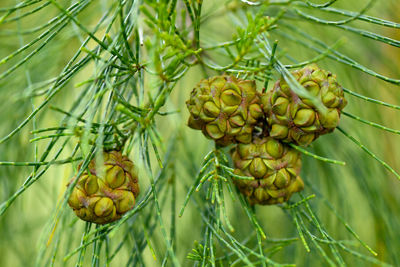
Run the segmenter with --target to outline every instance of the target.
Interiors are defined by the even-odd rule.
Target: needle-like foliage
[[[377,266],[400,266],[400,200],[399,129],[400,99],[400,23],[397,12],[400,6],[397,0],[226,0],[222,1],[206,0],[2,0],[0,4],[0,222],[0,266]],[[199,132],[188,129],[185,102],[196,83],[201,79],[225,73],[239,78],[256,80],[259,92],[270,89],[282,76],[296,94],[310,98],[317,109],[325,108],[292,76],[291,71],[315,62],[336,75],[342,85],[349,104],[342,113],[340,125],[334,133],[321,137],[309,147],[291,146],[302,153],[303,163],[301,176],[306,184],[304,192],[297,194],[287,203],[271,206],[251,206],[233,184],[232,179],[255,179],[236,175],[227,148],[216,146]],[[121,150],[138,165],[141,192],[134,207],[119,220],[109,224],[98,225],[78,219],[67,204],[74,185],[66,186],[73,177],[80,177],[91,160],[101,161],[102,150]]]

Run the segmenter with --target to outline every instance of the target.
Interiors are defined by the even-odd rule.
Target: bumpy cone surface
[[[336,76],[327,71],[321,69],[315,64],[311,64],[298,71],[294,71],[292,74],[303,87],[312,95],[319,99],[323,105],[327,108],[324,112],[317,110],[314,105],[309,99],[300,97],[292,91],[286,81],[282,79],[276,83],[273,89],[262,96],[263,109],[266,112],[267,122],[270,128],[270,136],[287,142],[292,142],[301,145],[307,145],[323,134],[331,132],[336,128],[339,123],[340,114],[342,109],[346,106],[347,102],[344,96],[343,89],[336,80]]]
[[[260,97],[256,90],[256,86],[254,81],[237,79],[232,76],[223,75],[201,80],[191,93],[190,99],[186,102],[190,115],[188,123],[190,128],[201,130],[206,137],[213,139],[220,145],[227,145],[236,142],[247,143],[251,142],[253,129],[258,120],[264,116],[260,104]]]
[[[234,179],[234,182],[240,191],[246,196],[251,204],[259,204],[266,205],[282,203],[289,200],[292,194],[300,191],[304,188],[304,184],[299,175],[301,167],[301,161],[299,152],[298,152],[287,145],[277,140],[270,137],[264,137],[260,138],[255,138],[251,144],[238,144],[232,151],[232,157],[235,167],[235,173],[242,176],[251,176],[255,178],[254,180]]]
[[[83,220],[100,224],[105,224],[120,219],[122,215],[133,208],[137,197],[139,193],[139,188],[137,172],[133,163],[128,157],[124,156],[119,151],[103,152],[104,167],[100,168],[96,166],[95,160],[91,161],[88,168],[81,176],[73,189],[68,202],[69,206],[73,209],[77,216]]]

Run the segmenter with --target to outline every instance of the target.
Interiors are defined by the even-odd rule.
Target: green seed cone
[[[201,80],[191,93],[190,99],[186,102],[190,115],[188,122],[190,128],[201,130],[206,137],[215,140],[217,144],[224,146],[234,143],[251,143],[253,128],[264,115],[260,105],[260,97],[256,90],[255,82],[251,81],[238,79],[233,76],[223,75]]]
[[[336,76],[327,71],[321,69],[315,64],[311,64],[300,70],[291,73],[297,80],[311,95],[316,97],[327,108],[325,112],[317,110],[313,103],[307,98],[303,98],[295,94],[289,87],[285,80],[282,79],[277,82],[272,90],[261,96],[264,112],[266,113],[267,123],[269,126],[270,136],[285,142],[292,142],[296,144],[305,146],[309,144],[321,135],[332,132],[337,126],[339,122],[341,111],[347,104],[342,87],[337,83]]]
[[[78,217],[85,221],[101,224],[109,223],[120,219],[122,215],[133,208],[137,197],[139,193],[139,188],[137,172],[133,163],[128,157],[124,156],[119,151],[103,152],[104,165],[101,169],[96,167],[95,159],[89,163],[88,170],[83,173],[72,190],[68,203]],[[71,185],[76,178],[70,182]]]
[[[235,173],[242,176],[251,176],[255,178],[254,180],[247,180],[234,178],[234,183],[243,194],[246,195],[251,205],[257,204],[268,205],[282,203],[288,201],[293,193],[299,192],[304,188],[304,184],[299,175],[301,167],[301,161],[299,152],[298,152],[287,145],[271,137],[256,138],[249,144],[239,144],[231,151],[232,157],[235,167]]]

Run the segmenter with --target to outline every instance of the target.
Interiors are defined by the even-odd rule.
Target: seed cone
[[[190,98],[186,103],[190,114],[188,124],[190,128],[201,130],[205,136],[216,141],[217,144],[224,146],[237,142],[244,143],[251,143],[253,129],[259,119],[264,116],[260,104],[260,97],[256,90],[256,86],[254,81],[238,79],[233,76],[223,75],[201,80],[197,86],[192,90]]]
[[[257,204],[268,205],[282,203],[289,200],[293,193],[303,190],[304,184],[299,175],[301,167],[301,161],[299,152],[298,152],[287,145],[277,140],[270,137],[256,137],[251,144],[238,144],[231,152],[233,162],[235,166],[235,174],[243,176],[251,176],[255,178],[254,180],[247,180],[234,178],[234,183],[243,194],[246,195],[251,205]]]
[[[296,144],[305,146],[309,144],[321,135],[331,132],[336,128],[339,122],[341,111],[347,104],[344,94],[343,89],[336,80],[336,76],[329,72],[321,69],[315,64],[311,64],[300,70],[291,73],[297,80],[310,94],[318,99],[327,109],[324,111],[318,111],[310,99],[298,96],[292,91],[287,83],[284,79],[279,80],[275,85],[273,89],[262,96],[263,109],[266,115],[271,137],[287,142],[292,142]]]
[[[133,163],[128,157],[124,156],[119,151],[103,152],[104,165],[100,168],[97,167],[94,159],[89,163],[88,170],[83,173],[73,189],[68,202],[69,206],[73,209],[77,216],[83,220],[100,224],[106,224],[120,219],[122,215],[133,208],[137,197],[139,193],[139,188],[137,172]],[[70,183],[74,183],[75,178]]]

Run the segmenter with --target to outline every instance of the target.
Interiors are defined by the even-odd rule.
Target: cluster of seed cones
[[[231,155],[235,168],[235,173],[242,176],[252,176],[255,180],[248,180],[233,178],[234,183],[242,193],[246,195],[251,204],[275,204],[287,201],[293,193],[301,191],[305,185],[300,177],[301,161],[299,152],[287,144],[290,143],[302,146],[307,146],[321,135],[332,132],[338,126],[341,110],[347,105],[342,88],[336,80],[336,76],[327,71],[321,69],[314,63],[291,73],[295,78],[308,92],[308,97],[301,97],[295,93],[284,79],[277,81],[272,89],[265,93],[259,93],[256,88],[255,81],[237,79],[232,76],[223,75],[201,80],[191,93],[190,98],[186,103],[190,114],[188,124],[191,128],[201,130],[206,137],[214,140],[219,146],[235,145],[231,151]]]

